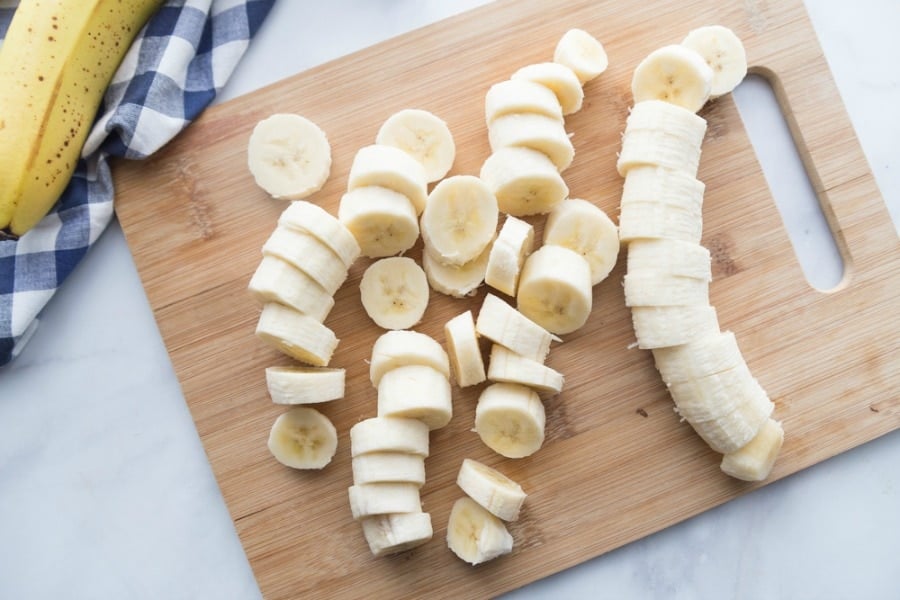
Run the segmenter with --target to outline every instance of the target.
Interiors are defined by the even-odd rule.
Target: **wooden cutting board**
[[[806,283],[731,97],[721,98],[701,111],[709,124],[699,176],[707,184],[704,239],[715,259],[711,296],[723,327],[735,331],[752,370],[772,396],[788,437],[770,482],[900,427],[900,370],[893,368],[900,345],[900,245],[800,0],[781,2],[704,0],[610,3],[570,1],[549,4],[536,1],[498,2],[364,50],[211,109],[163,151],[146,162],[115,165],[118,214],[208,456],[264,595],[268,598],[350,597],[478,597],[495,595],[564,569],[703,511],[755,488],[719,473],[719,460],[677,416],[647,352],[629,348],[634,338],[622,291],[623,261],[595,291],[592,317],[584,328],[554,348],[547,362],[567,375],[564,393],[547,401],[547,438],[542,450],[527,459],[505,460],[488,450],[471,430],[478,389],[454,389],[454,420],[434,433],[422,497],[436,527],[433,541],[416,550],[393,558],[372,559],[358,524],[352,521],[345,489],[351,484],[348,431],[355,422],[375,414],[375,391],[368,382],[366,360],[379,330],[363,313],[356,286],[369,260],[357,261],[327,321],[342,341],[331,364],[347,368],[347,397],[322,407],[338,428],[340,446],[333,463],[322,472],[297,472],[281,466],[268,454],[265,442],[269,428],[282,409],[269,402],[263,368],[289,361],[254,338],[258,309],[245,288],[285,202],[272,201],[255,185],[245,166],[246,141],[253,124],[271,113],[294,111],[313,119],[327,131],[335,151],[331,179],[314,200],[335,213],[355,150],[372,142],[380,123],[398,108],[417,107],[434,111],[450,124],[459,150],[453,173],[476,174],[489,152],[483,118],[483,96],[488,87],[527,63],[549,60],[559,35],[572,26],[588,29],[604,42],[612,64],[606,74],[586,85],[584,109],[566,120],[576,148],[576,162],[564,173],[573,197],[588,198],[615,217],[622,182],[613,169],[629,104],[631,70],[652,49],[681,40],[692,27],[715,23],[731,26],[745,41],[751,66],[772,79],[847,266],[839,288],[823,294]],[[460,561],[444,545],[450,504],[463,493],[453,483],[464,456],[496,465],[530,492],[522,518],[509,526],[517,544],[512,554],[474,569]],[[481,304],[483,291],[465,302],[435,294],[419,329],[443,342],[442,324],[451,316]]]

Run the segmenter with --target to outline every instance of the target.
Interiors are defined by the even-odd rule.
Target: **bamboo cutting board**
[[[675,414],[648,352],[628,348],[634,337],[621,286],[624,261],[595,289],[593,314],[585,327],[554,347],[547,363],[567,375],[565,391],[547,402],[547,437],[543,449],[527,459],[506,460],[488,450],[471,430],[478,389],[454,389],[454,420],[433,434],[422,501],[434,520],[435,539],[416,550],[392,558],[372,559],[358,524],[352,521],[345,489],[350,485],[349,428],[375,412],[375,390],[368,382],[366,358],[380,330],[365,317],[356,286],[369,260],[357,261],[326,322],[342,340],[331,364],[347,368],[347,397],[321,407],[339,430],[339,452],[324,472],[297,472],[279,465],[264,445],[270,426],[282,409],[269,402],[263,368],[290,361],[257,341],[253,333],[259,310],[245,289],[284,203],[268,199],[254,184],[245,166],[246,139],[255,122],[272,113],[294,111],[315,120],[329,135],[335,155],[331,178],[314,200],[335,213],[355,150],[372,142],[382,120],[401,107],[428,108],[449,122],[459,150],[453,174],[476,174],[489,152],[483,120],[483,92],[522,65],[550,59],[558,37],[571,26],[587,29],[603,41],[611,58],[609,71],[585,87],[585,107],[566,121],[576,148],[575,163],[564,173],[573,197],[588,198],[615,217],[622,182],[613,169],[630,100],[630,73],[642,57],[661,45],[678,42],[693,27],[717,22],[731,27],[744,39],[751,65],[772,79],[844,259],[847,275],[835,291],[820,293],[806,283],[731,97],[710,103],[701,113],[710,122],[699,176],[706,184],[704,244],[712,250],[715,273],[710,295],[723,327],[735,331],[749,364],[776,404],[775,416],[783,421],[787,440],[770,482],[900,427],[899,373],[892,366],[900,344],[900,307],[893,296],[900,287],[900,245],[800,0],[776,2],[701,0],[637,3],[557,2],[553,11],[536,1],[498,2],[364,50],[211,109],[162,152],[145,162],[116,164],[117,211],[204,445],[264,595],[268,598],[329,597],[490,597],[563,569],[689,517],[755,488],[719,473],[718,458]],[[464,456],[496,465],[530,492],[522,518],[509,526],[517,544],[512,554],[474,569],[454,557],[443,542],[450,506],[461,494],[454,477]],[[442,323],[460,312],[480,306],[485,290],[465,302],[434,294],[420,329],[443,342]]]

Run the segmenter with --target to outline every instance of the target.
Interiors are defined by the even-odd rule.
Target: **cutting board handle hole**
[[[834,234],[811,182],[815,175],[807,172],[806,162],[798,149],[804,147],[793,136],[779,100],[768,78],[759,74],[750,74],[734,91],[734,99],[748,135],[752,144],[806,280],[814,288],[821,291],[833,290],[842,284],[845,274],[845,264]]]

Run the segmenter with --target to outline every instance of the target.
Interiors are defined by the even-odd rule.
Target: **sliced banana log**
[[[564,118],[560,104],[554,92],[544,85],[525,79],[510,79],[493,84],[485,95],[485,121],[488,126],[497,118],[510,114],[525,113],[532,113],[546,116],[562,122]]]
[[[709,332],[681,345],[652,350],[656,367],[665,383],[670,384],[698,379],[735,369],[745,363],[733,332]]]
[[[654,203],[678,208],[691,214],[701,214],[705,188],[705,184],[686,172],[652,165],[640,165],[631,167],[625,177],[621,199],[621,206],[636,203]]]
[[[432,524],[430,514],[422,512],[414,513],[400,513],[365,517],[360,520],[365,538],[373,555],[379,557],[399,553],[420,546],[430,540],[433,536]]]
[[[492,246],[490,243],[477,258],[461,265],[445,265],[435,258],[431,252],[424,252],[422,258],[423,267],[429,283],[434,290],[453,297],[462,298],[474,295],[479,287],[484,283]]]
[[[495,289],[512,297],[516,294],[520,274],[525,260],[533,252],[534,238],[534,229],[532,225],[511,215],[507,215],[497,237],[491,246],[484,276],[484,282]]]
[[[403,109],[391,115],[381,126],[376,137],[376,143],[396,147],[408,153],[423,165],[427,182],[433,182],[442,179],[452,167],[456,153],[455,143],[451,132],[446,122],[429,111],[418,109]]]
[[[249,139],[247,153],[248,167],[257,184],[275,199],[300,199],[308,197],[322,188],[329,175],[332,162],[330,145],[324,131],[307,118],[294,114],[279,113],[271,115],[256,124]]]
[[[353,484],[383,483],[410,483],[421,487],[425,482],[425,456],[398,452],[374,452],[360,455],[352,458],[351,463]]]
[[[496,148],[483,164],[480,173],[480,177],[496,196],[499,210],[507,215],[522,216],[547,213],[567,197],[569,190],[554,162],[543,152],[527,147],[510,146]]]
[[[379,417],[411,418],[420,420],[432,430],[447,426],[453,415],[452,405],[451,386],[446,375],[428,366],[420,365],[409,365],[390,370],[382,376],[378,386],[377,403],[377,413]]]
[[[766,479],[770,474],[784,441],[784,432],[781,424],[770,418],[765,422],[756,435],[748,444],[733,452],[724,455],[720,465],[721,470],[731,476],[741,480],[754,482]]]
[[[450,319],[444,326],[444,331],[450,360],[458,387],[466,387],[480,383],[486,380],[485,368],[476,332],[475,325],[471,311],[467,311]]]
[[[262,250],[264,256],[274,256],[280,258],[305,273],[316,282],[330,295],[334,295],[346,279],[348,271],[346,266],[337,254],[315,237],[305,232],[278,226],[263,245]]]
[[[475,329],[478,334],[509,349],[513,352],[526,358],[543,363],[549,353],[551,342],[561,340],[504,301],[492,294],[487,294],[479,311],[478,318],[475,324]]]
[[[419,225],[415,207],[408,197],[387,188],[376,186],[364,186],[345,193],[340,200],[338,212],[338,219],[351,233],[358,244],[362,255],[371,258],[380,258],[400,254],[413,247],[419,236]]]
[[[263,306],[257,325],[256,335],[262,340],[290,357],[313,366],[327,367],[339,342],[333,331],[315,319],[290,308],[274,303],[268,303]]]
[[[583,256],[565,247],[548,245],[533,252],[526,260],[521,274],[516,298],[518,311],[551,333],[560,335],[573,332],[583,326],[590,315],[592,306],[592,290],[590,266]]]
[[[360,247],[353,235],[339,220],[324,209],[307,201],[294,201],[281,214],[278,221],[279,226],[306,232],[315,237],[333,251],[342,261],[346,268],[350,268],[360,254]]]
[[[474,566],[496,558],[512,551],[514,541],[503,522],[469,497],[462,497],[455,502],[451,510],[447,528],[447,545],[462,560]]]
[[[637,273],[627,273],[624,278],[625,298],[626,306],[632,307],[641,306],[687,306],[692,305],[709,306],[709,282],[701,279],[673,276],[665,276],[660,274],[639,272]]]
[[[690,31],[681,44],[697,52],[706,62],[713,71],[710,90],[710,98],[715,98],[731,92],[746,76],[748,67],[745,49],[739,37],[729,28],[719,25],[700,27]]]
[[[692,49],[679,45],[668,45],[653,51],[638,64],[633,73],[632,84],[632,96],[635,104],[647,100],[663,100],[683,107],[694,112],[698,111],[710,97],[713,72],[702,56]]]
[[[634,239],[629,242],[627,256],[627,271],[631,273],[655,271],[665,275],[686,277],[712,281],[711,256],[709,250],[702,245],[675,239]]]
[[[330,463],[336,451],[338,442],[336,429],[328,418],[317,410],[307,407],[293,407],[278,417],[271,429],[267,445],[273,456],[283,465],[297,469],[321,469]]]
[[[633,326],[639,348],[644,349],[663,348],[687,343],[699,336],[719,332],[719,325],[714,307],[697,305],[695,306],[636,306],[631,308]]]
[[[495,516],[505,521],[516,521],[527,495],[519,484],[497,470],[473,459],[465,458],[462,463],[458,473],[456,483],[467,495]]]
[[[542,85],[550,89],[555,94],[562,109],[563,116],[578,112],[582,107],[584,96],[581,82],[575,72],[568,66],[555,62],[543,62],[528,65],[519,69],[512,75],[510,79],[525,79]]]
[[[701,210],[688,210],[675,206],[653,202],[630,202],[622,205],[619,217],[619,239],[623,242],[629,242],[642,239],[672,239],[699,244],[702,237],[703,222]]]
[[[247,287],[260,304],[275,302],[288,306],[321,322],[326,319],[334,305],[334,297],[305,273],[280,258],[273,256],[263,256]]]
[[[448,355],[440,344],[433,338],[423,333],[407,330],[395,330],[386,332],[377,338],[373,346],[369,366],[370,381],[377,388],[383,375],[389,371],[403,366],[418,365],[428,366],[438,371],[446,377],[450,376],[450,367]]]
[[[737,365],[729,369],[701,377],[668,383],[667,387],[675,403],[678,412],[685,420],[694,423],[717,420],[735,412],[742,407],[752,404],[755,408],[747,407],[748,414],[755,413],[763,414],[767,417],[772,412],[773,406],[764,389],[752,375],[746,364],[742,358]],[[764,418],[756,424],[761,424]]]
[[[353,518],[357,520],[376,515],[383,515],[401,513],[416,513],[421,512],[421,502],[418,485],[410,483],[370,483],[366,484],[354,484],[348,488],[349,501]]]
[[[344,368],[290,367],[275,366],[266,368],[265,372],[268,391],[273,402],[277,404],[295,405],[320,403],[343,398],[345,393],[345,372]]]
[[[617,262],[620,246],[618,231],[617,227],[604,211],[589,201],[581,199],[567,199],[556,206],[548,215],[543,234],[543,244],[561,246],[580,254],[587,262],[590,268],[591,280],[592,285],[596,285],[607,277]]]
[[[517,354],[510,350],[498,344],[493,344],[490,355],[487,376],[490,381],[521,384],[548,394],[558,394],[562,390],[564,379],[563,375],[557,371],[539,362]]]
[[[426,251],[443,264],[452,265],[462,265],[476,259],[488,246],[495,236],[499,216],[497,200],[489,187],[480,178],[469,175],[456,175],[440,181],[428,196],[427,206],[422,214],[420,227]]]
[[[359,149],[355,155],[349,173],[347,189],[349,191],[366,186],[376,186],[388,188],[407,197],[416,209],[417,215],[424,210],[427,194],[427,178],[424,165],[401,149],[381,144],[374,144]]]
[[[394,418],[372,417],[359,422],[350,428],[351,452],[352,459],[370,453],[392,452],[413,454],[427,457],[429,453],[429,428],[425,424],[418,420],[410,418]]]
[[[362,304],[367,314],[380,328],[397,330],[410,328],[421,321],[428,304],[429,296],[429,287],[425,273],[413,259],[406,257],[392,257],[380,259],[372,263],[363,274],[359,287]]]
[[[575,149],[563,123],[551,117],[533,113],[515,113],[496,118],[488,127],[489,144],[493,153],[504,147],[525,147],[542,153],[548,157],[560,173],[570,166],[574,158]]]
[[[538,450],[543,444],[546,418],[544,407],[537,393],[529,387],[513,383],[494,383],[485,388],[480,395],[476,406],[475,429],[482,441],[490,448],[499,454],[508,458],[520,458],[529,456]]]
[[[706,421],[692,421],[685,419],[695,431],[714,451],[724,454],[734,452],[745,446],[755,437],[772,413],[774,406],[768,399],[764,399],[760,396],[755,396],[752,400],[745,402],[730,413],[722,417]]]

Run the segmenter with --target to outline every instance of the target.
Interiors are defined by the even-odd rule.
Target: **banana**
[[[429,111],[418,109],[405,109],[392,114],[381,126],[376,136],[376,143],[396,147],[408,153],[423,165],[427,182],[434,182],[443,178],[450,170],[455,159],[456,151],[454,139],[446,122]]]
[[[696,113],[710,97],[713,72],[702,56],[693,50],[681,45],[667,45],[652,52],[640,62],[634,70],[631,85],[634,104],[647,100],[663,100],[683,107]]]
[[[390,370],[383,375],[378,385],[377,402],[377,413],[379,417],[413,418],[422,421],[432,430],[442,428],[450,422],[453,414],[451,388],[448,377],[439,371],[428,366],[420,365],[408,365]]]
[[[293,229],[277,226],[262,247],[263,256],[274,256],[283,260],[305,273],[323,288],[327,294],[334,295],[346,279],[349,272],[339,256],[317,238],[308,233]]]
[[[495,236],[499,216],[497,200],[489,187],[480,178],[470,175],[456,175],[442,180],[434,188],[428,197],[427,204],[421,218],[420,226],[425,248],[439,262],[449,265],[462,265],[476,259],[488,246]]]
[[[515,113],[496,118],[488,127],[489,144],[493,153],[504,147],[525,147],[542,153],[548,157],[560,173],[570,166],[574,158],[575,150],[569,135],[566,131],[564,124],[554,118],[534,113]]]
[[[291,229],[302,231],[312,235],[329,248],[341,259],[348,270],[360,255],[361,251],[360,247],[351,231],[336,218],[324,209],[307,201],[293,201],[280,215],[278,225]]]
[[[334,297],[304,272],[275,256],[264,256],[260,262],[247,287],[259,303],[275,302],[288,306],[321,322],[325,320],[334,305]]]
[[[752,374],[742,357],[734,367],[704,376],[668,383],[667,386],[679,414],[690,423],[718,420],[745,406],[748,411],[764,413],[767,417],[772,411],[773,406],[766,393]]]
[[[297,469],[321,469],[330,463],[337,449],[338,439],[335,427],[327,417],[313,408],[298,406],[289,409],[277,418],[271,429],[267,445],[273,456],[283,465]]]
[[[733,452],[724,455],[720,465],[721,470],[731,476],[741,480],[754,482],[766,479],[770,474],[784,441],[784,432],[781,424],[770,418],[762,426],[757,434],[748,444]]]
[[[444,330],[449,357],[458,387],[466,387],[486,381],[486,374],[480,348],[471,311],[469,310],[452,318],[445,323]]]
[[[621,147],[616,166],[619,174],[624,177],[633,168],[640,165],[652,165],[681,171],[692,176],[696,176],[699,166],[701,152],[701,145],[686,139],[677,137],[660,128],[655,130],[635,130],[624,134]]]
[[[542,246],[527,258],[523,267],[516,296],[518,311],[551,333],[560,335],[573,332],[583,326],[590,315],[592,306],[592,292],[590,266],[582,255],[560,246]]]
[[[290,405],[319,403],[343,398],[345,391],[345,372],[344,368],[292,367],[276,367],[267,367],[265,371],[268,391],[273,402],[277,404],[286,404]]]
[[[395,418],[373,417],[358,422],[350,428],[351,457],[355,458],[369,453],[392,452],[413,454],[425,457],[429,456],[429,427],[419,420],[407,418]]]
[[[384,483],[354,484],[348,488],[349,503],[354,520],[359,520],[366,517],[400,513],[416,513],[421,512],[421,500],[418,485],[411,483]]]
[[[638,272],[636,273],[627,273],[624,278],[625,301],[627,306],[631,307],[642,306],[687,306],[692,305],[709,306],[709,282],[701,279],[664,275],[652,272]]]
[[[366,269],[359,285],[361,301],[366,312],[377,325],[385,329],[408,329],[420,322],[428,305],[429,295],[429,288],[426,276],[422,269],[413,259],[406,257],[391,257],[377,260]]]
[[[563,387],[564,379],[562,374],[538,361],[522,356],[498,344],[493,344],[491,351],[488,368],[487,378],[494,382],[511,383],[525,385],[538,391],[554,395],[560,393]]]
[[[512,552],[514,541],[503,522],[469,497],[461,497],[452,506],[447,527],[447,546],[462,560],[474,566]]]
[[[710,92],[710,98],[715,98],[731,92],[746,76],[748,67],[745,49],[739,37],[729,28],[719,25],[713,25],[698,28],[690,31],[680,44],[695,51],[700,54],[713,71]]]
[[[678,105],[659,100],[647,100],[635,104],[630,110],[626,121],[625,134],[641,131],[664,131],[666,134],[685,141],[692,147],[701,145],[704,138],[707,126],[706,120],[697,114]]]
[[[660,348],[688,343],[693,339],[711,332],[719,332],[719,325],[715,309],[711,306],[639,306],[631,307],[632,322],[639,348],[644,349]]]
[[[554,50],[553,61],[568,67],[575,73],[582,85],[603,73],[608,68],[608,56],[601,42],[589,33],[581,29],[570,29],[564,33],[558,42]]]
[[[512,75],[510,79],[522,79],[535,82],[549,88],[556,96],[562,110],[563,115],[568,115],[579,111],[582,107],[584,96],[581,82],[575,72],[568,66],[555,62],[544,62],[527,65],[519,69]]]
[[[607,277],[617,262],[620,246],[618,230],[616,225],[601,208],[583,199],[566,199],[552,210],[547,218],[543,233],[543,244],[567,248],[581,255],[589,265],[592,285],[596,285]]]
[[[669,169],[652,165],[641,165],[631,167],[625,177],[620,204],[625,205],[635,203],[656,203],[681,209],[694,214],[700,214],[702,207],[705,188],[705,184],[684,171]]]
[[[495,289],[514,298],[517,290],[519,277],[525,260],[533,252],[534,234],[534,229],[532,225],[511,215],[507,215],[499,232],[490,249],[484,277],[484,282]]]
[[[628,273],[655,271],[667,275],[693,278],[708,281],[712,281],[711,256],[709,250],[702,245],[675,239],[634,239],[629,242],[627,254],[627,269]]]
[[[692,210],[656,202],[635,202],[620,204],[619,227],[619,239],[623,242],[630,242],[641,239],[660,239],[664,238],[683,241],[698,245],[702,237],[703,220],[701,210]]]
[[[474,295],[479,287],[485,280],[489,256],[493,247],[489,244],[478,257],[462,265],[445,265],[434,258],[432,253],[425,251],[422,257],[423,267],[430,285],[436,291],[453,297],[462,298]]]
[[[54,2],[21,2],[13,15],[0,50],[0,163],[0,228],[13,237],[21,236],[34,227],[55,204],[70,180],[108,84],[136,34],[162,3],[158,0],[58,0]]]
[[[516,521],[527,495],[519,484],[495,469],[475,460],[466,458],[462,463],[458,473],[456,483],[467,495],[495,516],[505,521]]]
[[[508,114],[525,113],[532,113],[544,115],[562,122],[564,118],[560,104],[554,92],[544,85],[525,79],[510,79],[493,84],[488,90],[485,96],[485,121],[488,126],[497,118]]]
[[[364,186],[345,193],[340,200],[338,211],[338,219],[352,234],[359,246],[363,257],[380,258],[400,254],[413,247],[419,236],[419,225],[415,207],[407,197],[395,191],[380,186]]]
[[[475,431],[487,446],[502,456],[509,458],[523,458],[531,455],[543,445],[546,417],[544,407],[537,393],[529,387],[513,383],[492,383],[481,392],[476,406]]]
[[[672,384],[701,378],[732,370],[742,365],[744,360],[733,332],[710,332],[695,338],[687,343],[672,347],[658,348],[652,351],[656,367],[665,383]]]
[[[535,149],[517,146],[509,146],[495,149],[482,165],[479,176],[496,196],[499,210],[505,214],[519,217],[547,213],[567,197],[569,190],[556,165],[547,155]]]
[[[347,192],[366,186],[375,186],[384,187],[406,196],[414,206],[418,215],[424,210],[427,194],[427,177],[424,166],[417,160],[399,148],[381,144],[374,144],[359,149],[354,156],[348,177]]]
[[[328,366],[333,353],[339,342],[333,331],[315,319],[290,308],[274,303],[266,303],[262,309],[256,329],[256,335],[262,340],[290,357],[313,366],[322,367]]]
[[[389,482],[400,483],[411,483],[421,487],[425,482],[425,457],[420,455],[397,452],[377,452],[360,455],[352,458],[351,463],[353,484],[384,483]]]
[[[422,512],[402,513],[370,516],[360,520],[365,538],[373,555],[379,557],[399,553],[419,546],[430,540],[434,536],[430,514]]]
[[[764,395],[753,397],[740,405],[733,411],[722,417],[705,421],[692,421],[685,419],[699,436],[707,443],[711,449],[722,454],[727,454],[738,450],[747,444],[754,438],[773,412],[773,404]]]
[[[437,341],[424,333],[408,330],[393,330],[383,333],[374,343],[369,364],[370,382],[377,388],[384,374],[393,369],[404,366],[415,365],[421,365],[430,367],[440,372],[447,378],[450,374],[450,367],[448,355]]]
[[[247,150],[248,167],[257,185],[274,198],[296,200],[307,198],[322,188],[329,177],[332,163],[331,148],[325,132],[310,120],[297,114],[276,113],[258,122],[250,135]]]
[[[486,294],[475,324],[477,334],[509,349],[513,352],[526,358],[543,363],[549,353],[551,342],[561,340],[528,318],[509,304],[492,294]]]

